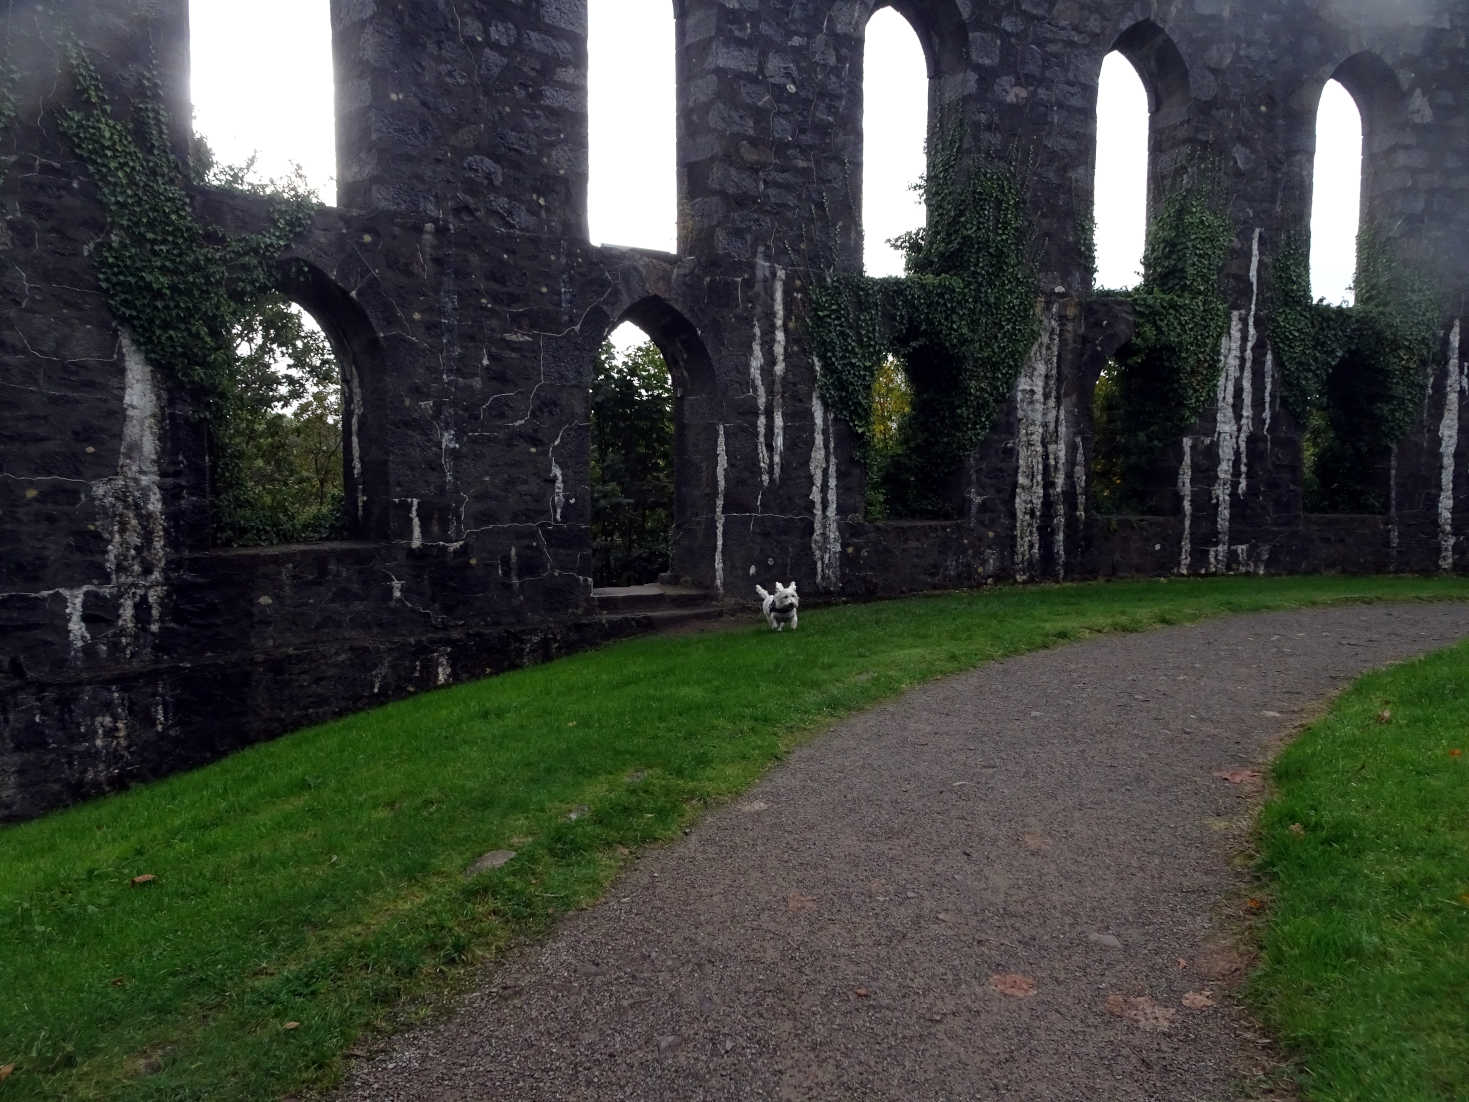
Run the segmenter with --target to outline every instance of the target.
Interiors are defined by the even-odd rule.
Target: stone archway
[[[681,311],[660,295],[648,294],[627,306],[607,329],[608,334],[624,323],[631,323],[641,330],[659,351],[669,371],[672,387],[673,446],[673,494],[668,576],[673,580],[711,589],[717,588],[716,551],[720,536],[723,434],[713,361],[698,330]]]

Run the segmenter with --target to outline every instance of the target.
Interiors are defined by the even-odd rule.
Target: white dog
[[[798,626],[798,609],[799,601],[795,582],[791,581],[788,586],[783,586],[777,581],[775,594],[767,592],[763,587],[756,584],[755,588],[762,601],[762,613],[773,630],[781,631],[787,622],[794,632]]]

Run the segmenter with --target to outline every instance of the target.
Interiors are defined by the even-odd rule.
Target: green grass
[[[0,1095],[9,1098],[265,1098],[333,1079],[345,1048],[406,998],[456,982],[466,964],[544,929],[556,916],[597,899],[631,848],[673,837],[706,805],[738,793],[803,736],[919,682],[993,659],[1097,632],[1138,630],[1219,613],[1362,599],[1469,598],[1469,579],[1239,579],[1004,589],[869,605],[807,610],[799,633],[770,634],[754,621],[724,633],[636,640],[540,667],[424,695],[247,750],[213,766],[0,832],[0,1065],[16,1064]],[[519,851],[507,866],[466,881],[463,869],[478,855],[500,847]]]
[[[1332,710],[1284,753],[1273,770],[1279,792],[1260,819],[1262,865],[1273,897],[1263,935],[1263,964],[1251,983],[1251,995],[1266,1025],[1299,1056],[1300,1086],[1313,1102],[1372,1100],[1419,1102],[1469,1099],[1469,648],[1468,644],[1368,676],[1346,693]]]

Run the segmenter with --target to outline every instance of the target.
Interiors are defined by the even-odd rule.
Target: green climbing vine
[[[1215,395],[1220,369],[1220,345],[1229,325],[1229,306],[1220,288],[1220,278],[1234,239],[1234,228],[1214,175],[1198,170],[1166,198],[1148,230],[1141,284],[1128,294],[1134,308],[1134,338],[1120,350],[1100,396],[1109,406],[1096,419],[1107,431],[1097,437],[1097,461],[1112,472],[1120,508],[1142,508],[1140,496],[1156,479],[1152,477],[1155,465],[1204,412]]]
[[[300,178],[269,190],[251,187],[270,201],[268,226],[258,233],[230,236],[196,218],[189,185],[202,182],[175,156],[169,119],[157,73],[142,73],[129,120],[117,118],[101,76],[85,53],[75,45],[67,51],[80,105],[62,113],[60,128],[90,172],[107,220],[108,233],[91,252],[98,280],[113,315],[154,367],[192,393],[209,430],[215,540],[225,544],[292,540],[316,530],[334,531],[337,523],[319,502],[308,521],[282,513],[277,495],[259,471],[260,425],[282,419],[279,402],[301,401],[321,390],[336,367],[323,341],[302,331],[298,318],[274,292],[276,260],[309,223],[316,203]],[[241,186],[243,174],[227,172],[213,183]],[[201,148],[196,168],[212,161]],[[283,359],[294,364],[295,374],[280,369]]]
[[[942,516],[952,512],[953,500],[946,488],[966,455],[980,442],[1013,391],[1022,363],[1039,335],[1032,244],[1019,163],[964,164],[955,128],[940,128],[947,135],[930,157],[929,172],[921,186],[927,205],[928,225],[897,240],[906,257],[905,277],[836,276],[812,290],[808,322],[812,348],[819,362],[821,396],[855,431],[871,470],[874,382],[888,355],[898,360],[911,388],[911,411],[902,419],[901,440],[884,462],[884,500],[893,512],[913,516]]]
[[[1324,512],[1379,512],[1385,509],[1383,468],[1387,450],[1411,429],[1417,418],[1427,370],[1437,345],[1442,306],[1429,278],[1407,259],[1377,228],[1365,224],[1359,232],[1354,306],[1335,306],[1311,300],[1308,246],[1300,237],[1285,241],[1275,262],[1271,334],[1281,372],[1282,402],[1304,429],[1306,510]]]
[[[235,366],[235,325],[273,289],[275,259],[308,225],[314,203],[303,193],[281,195],[266,231],[230,238],[200,223],[193,212],[186,171],[173,152],[168,115],[156,73],[144,73],[131,124],[115,117],[100,75],[80,48],[68,51],[82,107],[64,112],[60,128],[90,170],[108,221],[109,234],[94,248],[93,260],[110,309],[155,366],[202,395],[209,418],[222,415],[230,397]]]

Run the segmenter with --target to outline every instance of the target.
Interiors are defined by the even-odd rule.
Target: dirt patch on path
[[[645,855],[596,907],[567,919],[549,941],[517,951],[484,972],[480,986],[450,1020],[396,1039],[383,1053],[352,1066],[342,1099],[786,1099],[1223,1100],[1236,1098],[1259,1066],[1259,1050],[1220,970],[1218,910],[1240,887],[1229,861],[1256,785],[1229,775],[1258,768],[1275,741],[1361,672],[1469,637],[1469,604],[1353,607],[1229,618],[1139,635],[1112,636],[994,664],[935,683],[847,722],[802,748],[737,803],[711,815],[683,842]]]

